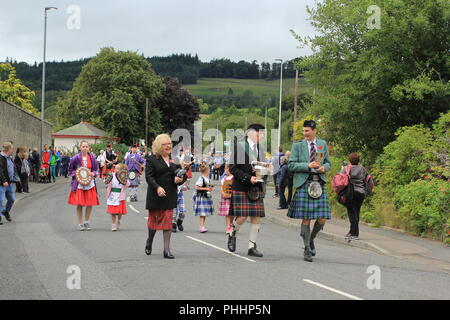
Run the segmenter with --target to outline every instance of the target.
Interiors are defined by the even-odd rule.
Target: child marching
[[[129,180],[127,179],[128,173],[128,167],[124,164],[119,164],[115,167],[115,171],[110,181],[107,181],[106,177],[105,182],[107,185],[107,213],[111,215],[111,219],[112,223],[111,230],[114,231],[120,230],[121,219],[123,215],[127,214],[126,201],[126,193],[127,189],[130,184]],[[123,176],[119,176],[120,173]]]
[[[196,190],[193,197],[194,205],[194,215],[200,217],[200,232],[204,233],[208,231],[205,226],[206,217],[212,215],[214,210],[213,206],[213,202],[211,196],[212,186],[210,186],[210,181],[208,177],[210,172],[209,166],[203,161],[200,166],[200,171],[201,175],[197,181],[195,186]]]
[[[183,232],[184,228],[182,225],[183,221],[184,221],[186,209],[185,210],[184,200],[184,196],[183,192],[189,190],[189,181],[188,179],[185,183],[177,187],[178,188],[178,192],[177,207],[173,209],[172,232],[177,232],[177,229]]]
[[[226,234],[231,234],[232,228],[233,217],[228,215],[229,211],[232,193],[231,184],[232,186],[233,176],[229,170],[229,164],[225,164],[225,175],[222,177],[221,182],[222,187],[221,192],[221,200],[219,205],[218,214],[220,216],[225,216],[226,228]]]

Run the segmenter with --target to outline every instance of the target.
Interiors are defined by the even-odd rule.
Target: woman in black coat
[[[181,166],[175,164],[170,160],[170,156],[172,149],[172,143],[170,137],[164,133],[156,137],[152,145],[153,156],[152,154],[146,162],[145,174],[148,185],[147,193],[146,208],[148,211],[148,237],[145,249],[146,254],[150,255],[152,251],[152,243],[156,230],[163,230],[164,246],[164,258],[173,259],[174,257],[170,251],[170,240],[172,229],[173,210],[177,205],[177,186],[185,182],[187,178],[185,174],[182,178],[176,177],[175,172]]]

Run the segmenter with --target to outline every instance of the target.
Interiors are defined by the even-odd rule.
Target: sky
[[[289,33],[290,29],[303,36],[313,36],[314,32],[307,15],[306,6],[314,6],[315,0],[165,0],[44,0],[18,0],[12,1],[0,0],[0,61],[5,61],[7,57],[16,60],[30,63],[41,62],[43,58],[44,8],[54,6],[59,10],[48,11],[46,61],[66,61],[95,56],[101,48],[111,46],[118,50],[130,50],[148,57],[183,53],[198,54],[200,60],[206,62],[216,58],[227,58],[233,61],[275,62],[275,58],[285,60],[311,54],[310,48],[298,48],[299,42]]]

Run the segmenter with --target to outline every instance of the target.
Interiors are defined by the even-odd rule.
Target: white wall
[[[92,139],[78,138],[80,139],[74,138],[60,138],[56,137],[54,140],[54,146],[62,151],[69,152],[77,151],[73,149],[75,146],[79,146],[79,144],[82,140],[86,141],[90,144],[94,144],[96,143],[96,139]]]

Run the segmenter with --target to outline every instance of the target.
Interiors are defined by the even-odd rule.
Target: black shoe
[[[310,242],[310,251],[312,256],[315,256],[316,254],[314,242],[312,239]]]
[[[5,217],[7,221],[11,222],[12,220],[9,213],[7,212],[3,212],[3,214]]]
[[[148,255],[151,255],[152,249],[152,245],[147,242],[146,245],[145,249],[145,253]]]
[[[174,223],[172,225],[172,232],[175,233],[177,232],[177,225],[178,224]]]
[[[231,235],[229,235],[228,239],[228,243],[227,245],[230,252],[234,252],[236,249],[236,238],[234,230]]]
[[[3,225],[3,222],[1,220],[1,216],[0,218],[0,225]]]
[[[307,247],[304,252],[304,260],[309,262],[313,262],[311,251],[310,251]]]
[[[251,256],[259,257],[263,257],[263,254],[259,252],[256,248],[256,244],[255,247],[249,249],[248,251],[248,255]]]
[[[177,220],[177,224],[179,231],[183,231],[184,229],[183,225],[182,227],[183,220],[179,219]]]
[[[163,251],[164,258],[169,259],[173,259],[175,258],[169,251],[168,253],[165,251]]]

